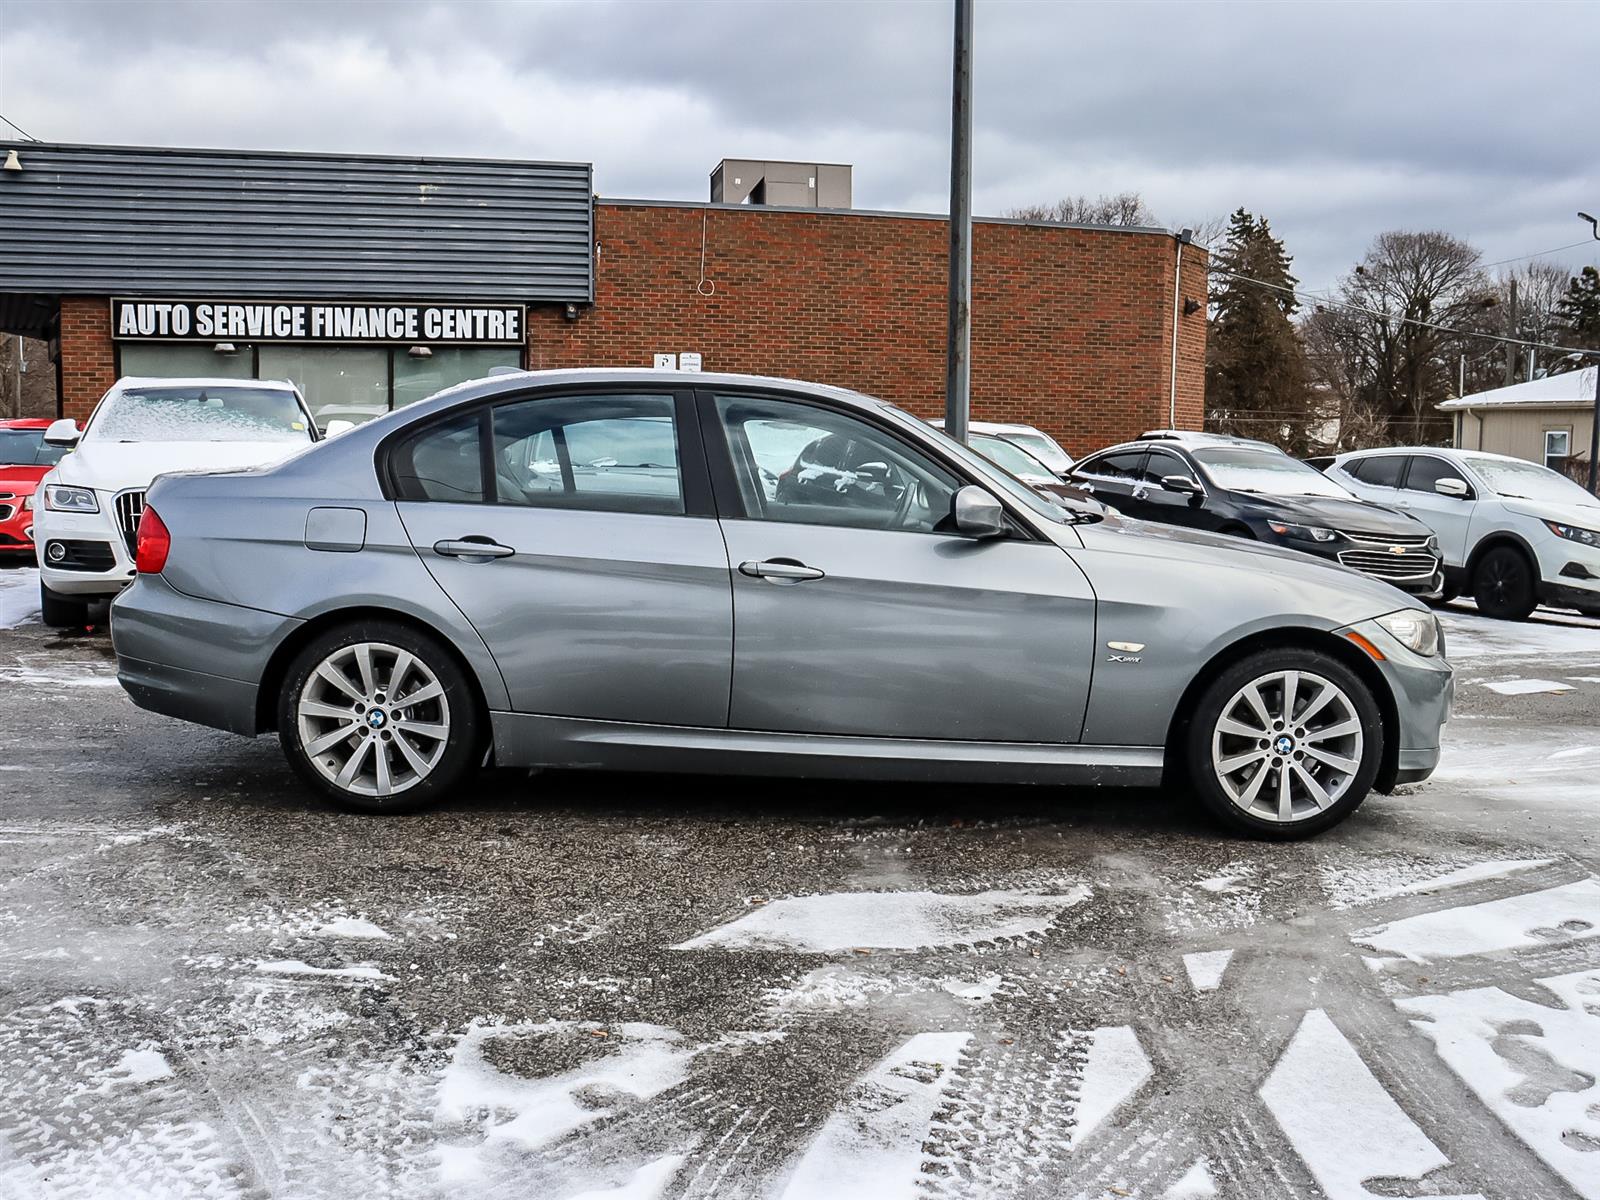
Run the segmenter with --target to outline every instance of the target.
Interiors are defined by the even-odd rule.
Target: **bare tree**
[[[1055,221],[1074,224],[1142,226],[1159,225],[1159,221],[1137,192],[1124,192],[1109,196],[1102,195],[1092,200],[1082,195],[1065,197],[1051,204],[1025,206],[1009,210],[1005,215],[1015,219]]]

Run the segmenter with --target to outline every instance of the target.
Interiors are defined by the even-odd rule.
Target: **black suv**
[[[1358,499],[1329,477],[1265,442],[1206,434],[1158,431],[1078,460],[1067,479],[1126,516],[1261,540],[1331,559],[1419,595],[1437,595],[1442,587],[1441,562],[1436,539],[1429,527],[1397,511]]]

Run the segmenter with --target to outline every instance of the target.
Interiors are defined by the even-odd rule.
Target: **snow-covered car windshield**
[[[159,387],[131,389],[107,398],[96,412],[87,431],[94,439],[128,442],[210,441],[219,442],[308,442],[313,440],[306,417],[293,393],[285,390],[239,386],[173,384]]]
[[[1536,463],[1464,456],[1471,467],[1493,491],[1506,498],[1517,498],[1561,504],[1596,505],[1596,498],[1580,485],[1555,471]]]
[[[1032,455],[1006,439],[996,436],[973,434],[970,438],[970,447],[1012,474],[1024,479],[1028,477],[1051,477],[1048,469]]]
[[[56,464],[65,455],[67,448],[46,445],[43,440],[44,429],[0,429],[0,465],[47,466]]]
[[[1074,464],[1072,459],[1049,437],[1041,433],[1007,432],[1002,439],[1022,447],[1025,451],[1045,465],[1053,472],[1060,473],[1070,470]]]
[[[1278,451],[1237,447],[1215,447],[1192,450],[1192,455],[1216,484],[1225,490],[1273,495],[1295,495],[1351,498],[1352,494],[1336,482],[1313,467]]]

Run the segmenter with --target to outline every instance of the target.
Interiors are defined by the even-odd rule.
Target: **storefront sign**
[[[113,337],[123,341],[162,341],[276,343],[476,345],[521,346],[525,339],[525,305],[376,304],[297,302],[158,300],[116,298],[112,300]]]

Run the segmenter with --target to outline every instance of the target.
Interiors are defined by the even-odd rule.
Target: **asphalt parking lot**
[[[1460,690],[1441,770],[1431,782],[1371,800],[1347,823],[1308,844],[1267,845],[1222,835],[1181,795],[493,772],[452,806],[414,818],[369,819],[329,810],[297,785],[273,743],[209,732],[137,710],[121,693],[104,631],[60,636],[31,617],[25,571],[0,575],[0,1197],[792,1197],[1375,1197],[1600,1198],[1600,622],[1558,614],[1507,626],[1456,605],[1445,620]]]

